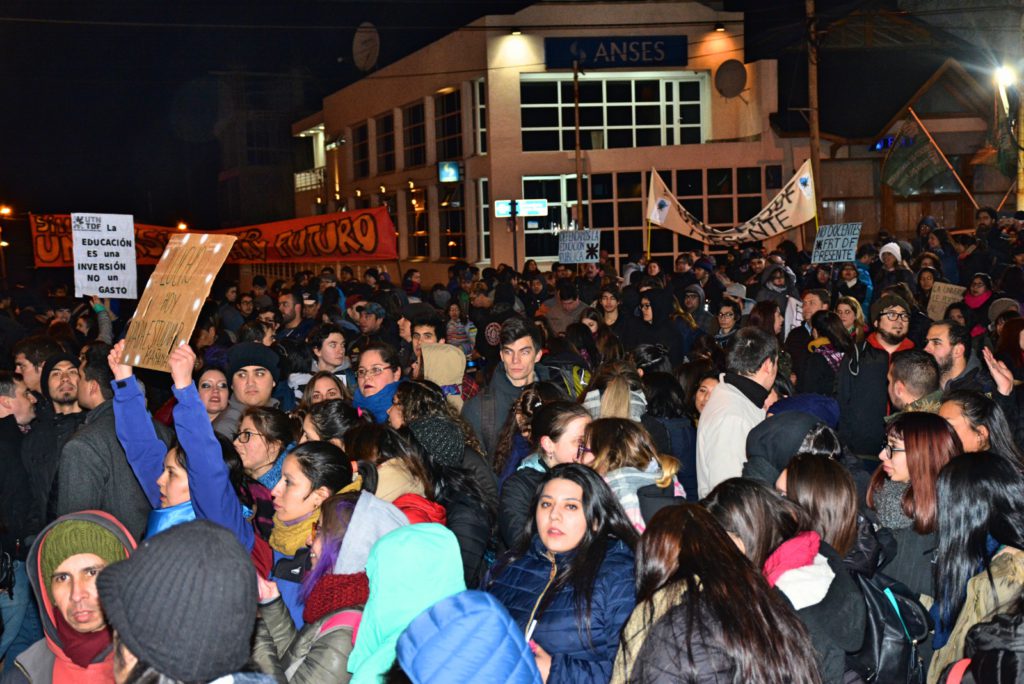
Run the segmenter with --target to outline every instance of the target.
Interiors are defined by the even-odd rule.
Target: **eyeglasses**
[[[904,322],[908,322],[911,316],[907,313],[901,313],[894,311],[885,311],[881,313],[888,320],[893,322],[898,320]]]
[[[586,454],[593,454],[593,452],[586,444],[581,444],[578,449],[577,457],[577,461],[583,461]]]
[[[883,445],[882,450],[886,455],[886,458],[890,460],[892,459],[894,454],[897,453],[906,452],[905,448],[897,448],[887,443]]]
[[[720,318],[735,318],[735,313],[731,311],[722,311],[724,312],[720,312],[716,315]]]
[[[641,303],[639,306],[640,309],[651,309],[652,307],[650,303]]]
[[[243,430],[238,433],[235,438],[239,443],[246,444],[250,441],[253,436],[261,437],[262,439],[263,435],[255,431],[247,430]]]
[[[366,378],[368,376],[373,377],[377,377],[386,370],[393,370],[395,366],[374,366],[368,369],[364,368],[359,368],[356,372],[357,378],[362,379]]]

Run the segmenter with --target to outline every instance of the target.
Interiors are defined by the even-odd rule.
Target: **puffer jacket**
[[[339,611],[331,613],[297,631],[284,601],[279,598],[260,606],[260,617],[254,639],[253,660],[264,673],[273,675],[292,684],[320,684],[324,682],[348,683],[351,677],[347,670],[348,657],[353,647],[355,629],[361,614],[359,610]],[[337,624],[341,616],[352,618]]]
[[[551,655],[552,662],[547,684],[607,682],[610,678],[620,631],[633,610],[635,603],[633,551],[621,540],[610,540],[604,560],[595,578],[592,597],[590,622],[585,626],[581,625],[577,614],[575,593],[570,585],[562,588],[546,601],[545,610],[537,617],[535,611],[556,579],[557,573],[566,569],[571,559],[571,554],[556,554],[550,557],[539,536],[534,535],[526,554],[502,569],[485,585],[509,612],[519,629],[526,633],[532,621],[537,623],[531,638]]]
[[[55,608],[51,601],[45,578],[40,577],[42,566],[41,552],[52,529],[59,523],[70,520],[89,522],[100,526],[112,534],[125,548],[127,557],[136,549],[136,542],[126,528],[112,516],[105,512],[89,510],[63,516],[46,527],[36,538],[29,553],[26,565],[29,582],[39,604],[40,617],[43,623],[44,638],[35,643],[17,657],[13,668],[6,671],[2,680],[4,684],[99,684],[113,681],[113,648],[104,649],[87,667],[76,666],[64,652],[55,622]]]

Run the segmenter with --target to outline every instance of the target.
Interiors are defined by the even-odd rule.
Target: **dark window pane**
[[[628,254],[634,252],[639,252],[643,250],[643,231],[639,230],[618,230],[619,242],[619,254]]]
[[[525,235],[525,250],[527,258],[534,257],[541,257],[557,255],[558,251],[558,247],[557,236],[549,233],[534,233]]]
[[[680,128],[680,137],[679,144],[701,144],[701,135],[699,127]]]
[[[690,199],[682,199],[680,202],[686,210],[699,220],[704,220],[703,200],[700,198],[692,198]]]
[[[737,169],[737,181],[738,193],[743,194],[752,194],[761,192],[761,171],[759,167],[745,167]]]
[[[617,195],[619,199],[642,196],[641,172],[632,172],[628,173],[617,173]]]
[[[594,149],[604,149],[604,135],[602,131],[585,130],[581,130],[580,135],[580,148],[585,150]],[[575,140],[575,131],[572,129],[563,131],[562,136],[562,150],[575,150],[576,145]]]
[[[677,235],[678,247],[680,251],[703,251],[707,247],[702,243],[688,236]]]
[[[638,102],[660,102],[660,85],[659,81],[651,80],[646,81],[637,81],[635,84],[635,100]]]
[[[614,227],[614,207],[613,203],[596,203],[591,205],[592,227],[597,228],[610,228]]]
[[[692,105],[682,105],[679,107],[680,115],[680,119],[679,123],[684,124],[700,124],[700,106],[696,104]]]
[[[702,170],[680,170],[676,172],[676,193],[680,196],[692,196],[703,195],[703,187]]]
[[[666,128],[666,138],[665,145],[675,145],[675,136],[673,128]]]
[[[708,195],[718,195],[733,194],[732,169],[707,169],[708,189]]]
[[[618,202],[618,226],[640,226],[644,224],[642,213],[642,203],[637,201],[631,201],[627,202]]]
[[[580,107],[580,126],[602,126],[604,123],[603,109],[599,107]]]
[[[707,222],[711,224],[723,224],[734,225],[733,208],[733,201],[730,197],[720,199],[708,199],[708,218]]]
[[[661,133],[660,129],[636,129],[636,147],[657,146],[661,146]]]
[[[633,132],[631,128],[626,130],[608,130],[607,146],[609,149],[616,148],[628,148],[633,147]]]
[[[566,186],[565,199],[575,203],[577,195],[576,191],[577,187],[575,175],[573,175],[566,178]],[[585,203],[589,200],[587,178],[585,173],[583,177],[582,187],[583,199]]]
[[[522,143],[524,151],[556,151],[559,149],[558,144],[558,135],[557,131],[524,131],[522,134]]]
[[[553,82],[533,82],[523,81],[520,86],[521,92],[521,102],[524,104],[532,104],[553,103],[557,103],[557,84]]]
[[[679,102],[692,101],[699,101],[700,97],[700,88],[699,83],[695,81],[689,82],[681,82],[678,84],[679,92]]]
[[[782,185],[782,168],[778,165],[772,165],[765,167],[765,187],[768,189],[781,189]]]
[[[523,128],[554,127],[558,127],[558,112],[557,108],[525,108],[521,109],[521,123]]]
[[[636,125],[658,125],[661,123],[659,113],[659,106],[638,106],[636,109]]]
[[[616,231],[607,230],[601,231],[600,240],[600,249],[608,250],[611,254],[615,252],[614,241]]]
[[[579,85],[580,99],[580,103],[600,103],[603,99],[603,92],[602,83],[593,81],[589,82],[581,81]],[[571,91],[572,85],[570,81],[569,85],[570,89],[570,95],[569,99],[564,101],[572,102],[572,95]]]
[[[754,217],[762,208],[762,201],[760,197],[740,197],[738,200],[738,221],[744,222]]]
[[[595,199],[611,199],[613,196],[612,176],[609,172],[604,174],[595,174],[590,177],[591,189],[591,196]]]
[[[653,226],[651,228],[651,238],[650,243],[652,252],[669,252],[673,250],[673,238],[676,234],[667,229]]]
[[[632,102],[632,83],[629,81],[607,81],[606,86],[607,100],[609,103],[614,102]]]
[[[608,107],[607,113],[608,121],[608,125],[612,125],[616,126],[623,125],[633,125],[633,110],[631,106],[615,106],[613,107]]]

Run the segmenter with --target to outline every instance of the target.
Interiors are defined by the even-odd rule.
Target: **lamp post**
[[[1024,99],[1018,89],[1016,120],[1016,131],[1009,131],[1014,137],[1017,158],[1016,181],[1016,207],[1018,211],[1024,210],[1024,125]],[[1007,120],[1010,121],[1010,103],[1006,91],[1018,83],[1017,74],[1012,67],[1004,65],[996,69],[995,76],[999,89],[1000,102]]]

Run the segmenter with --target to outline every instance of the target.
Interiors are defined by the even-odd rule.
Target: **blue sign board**
[[[457,182],[461,180],[459,162],[455,161],[440,161],[438,164],[438,172],[439,182],[444,183]]]
[[[548,203],[546,199],[517,199],[516,202],[516,211],[517,217],[527,217],[548,216]],[[511,200],[497,200],[494,202],[495,218],[507,218],[511,217]]]
[[[574,61],[578,61],[581,68],[589,69],[644,67],[682,67],[688,64],[687,37],[683,36],[622,36],[566,38],[549,37],[544,39],[546,67],[552,69],[572,69]]]

